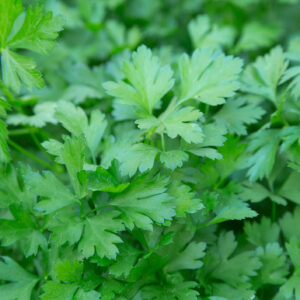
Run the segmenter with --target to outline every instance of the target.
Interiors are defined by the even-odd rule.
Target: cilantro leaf
[[[234,99],[229,99],[224,105],[214,116],[214,118],[219,125],[223,126],[227,129],[229,133],[235,133],[238,135],[247,135],[246,125],[253,124],[257,122],[261,118],[264,113],[263,109],[256,105],[251,103],[247,103],[246,99],[242,98],[238,98]]]
[[[190,122],[198,120],[201,115],[201,112],[197,110],[192,107],[184,107],[170,114],[164,119],[162,121],[167,135],[172,138],[176,138],[179,134],[186,142],[191,143],[200,143],[203,139],[203,134],[201,128],[198,124],[194,123],[190,123]]]
[[[263,217],[260,223],[256,222],[250,223],[251,222],[246,222],[244,226],[244,230],[247,235],[248,241],[254,245],[257,246],[266,246],[267,244],[271,244],[276,242],[278,240],[279,236],[280,230],[279,226],[275,223],[272,223],[270,219]]]
[[[194,48],[198,48],[201,49],[202,47],[209,46],[215,49],[219,47],[226,47],[231,46],[233,42],[235,37],[235,31],[233,27],[229,26],[219,26],[212,23],[208,15],[199,15],[193,20],[188,24],[188,31],[194,46]]]
[[[7,162],[10,160],[10,156],[8,147],[7,142],[8,134],[7,130],[6,125],[1,119],[0,122],[0,163]]]
[[[180,100],[182,102],[192,98],[210,105],[218,105],[225,102],[225,98],[233,96],[235,91],[239,88],[239,84],[237,80],[242,67],[242,62],[240,59],[225,55],[219,52],[213,52],[211,48],[204,48],[201,50],[195,50],[191,58],[190,58],[185,54],[181,56],[179,63],[181,85]]]
[[[6,86],[10,87],[13,91],[19,92],[21,87],[21,80],[27,88],[32,89],[33,87],[40,88],[44,87],[44,82],[40,73],[36,68],[36,65],[33,59],[29,57],[22,56],[14,52],[7,49],[1,49],[1,54],[2,74],[3,80]]]
[[[185,217],[187,213],[194,213],[204,208],[204,206],[199,198],[195,197],[195,193],[191,191],[191,189],[188,185],[182,184],[178,181],[174,180],[171,184],[168,190],[168,192],[173,198],[173,203],[175,204],[176,208],[176,216],[179,217]]]
[[[288,273],[288,267],[287,269],[286,259],[282,249],[278,243],[268,243],[265,248],[260,247],[256,249],[256,253],[258,257],[262,263],[262,267],[258,272],[258,276],[257,280],[259,285],[268,284],[277,285],[282,284],[286,281],[286,277]]]
[[[145,175],[144,175],[134,180],[128,188],[122,193],[113,199],[110,204],[118,208],[122,212],[121,216],[126,226],[131,230],[136,226],[137,227],[146,230],[152,230],[152,225],[153,221],[160,223],[164,223],[165,220],[171,220],[175,213],[171,200],[171,197],[166,193],[167,189],[168,178],[159,176],[152,179]]]
[[[204,137],[202,142],[197,144],[190,144],[192,145],[185,144],[183,145],[183,149],[195,155],[203,157],[207,157],[214,160],[215,159],[222,159],[222,155],[215,149],[211,147],[214,147],[223,146],[226,139],[224,135],[225,135],[226,131],[224,128],[214,123],[213,123],[208,124],[203,126],[203,131]]]
[[[15,261],[8,257],[2,257],[3,261],[4,262],[0,262],[0,279],[10,283],[5,283],[0,286],[0,295],[1,299],[6,300],[30,300],[31,298],[32,291],[34,287],[37,283],[39,279],[34,275],[28,272],[18,265]]]
[[[62,30],[62,25],[61,18],[57,17],[53,18],[51,12],[43,14],[41,7],[37,6],[35,8],[29,7],[24,15],[20,14],[23,12],[22,2],[18,0],[7,5],[1,2],[1,26],[0,33],[1,55],[2,75],[4,84],[15,92],[19,92],[21,87],[21,81],[27,88],[32,89],[33,86],[39,88],[44,87],[44,82],[39,71],[36,70],[35,62],[29,57],[22,56],[13,51],[19,49],[26,49],[38,52],[44,54],[54,47],[54,41],[58,35],[58,31]]]
[[[43,212],[47,214],[51,213],[59,209],[72,204],[78,203],[78,201],[74,195],[66,188],[64,184],[57,179],[52,173],[48,171],[44,171],[41,176],[38,172],[33,172],[26,175],[25,180],[35,194],[41,197],[42,200],[35,206],[36,209]]]
[[[282,48],[278,46],[272,49],[269,54],[267,54],[263,57],[258,57],[256,61],[245,69],[242,78],[242,86],[241,88],[243,91],[262,96],[276,103],[276,96],[277,86],[288,65],[288,62],[285,58]]]
[[[125,152],[121,157],[121,164],[120,169],[122,174],[132,176],[139,170],[140,172],[144,172],[151,169],[153,167],[155,159],[159,151],[157,148],[141,143],[139,143],[134,145]]]
[[[162,67],[157,57],[153,56],[151,50],[150,50],[144,46],[140,46],[132,55],[132,62],[124,61],[122,69],[130,84],[121,81],[117,83],[113,82],[107,82],[103,85],[108,94],[117,98],[121,103],[133,105],[140,107],[150,114],[160,100],[172,87],[175,81],[172,79],[173,73],[169,66]]]
[[[257,179],[261,179],[266,176],[269,176],[271,172],[275,162],[276,155],[280,141],[279,132],[277,129],[269,129],[267,130],[259,131],[250,136],[250,141],[248,149],[252,154],[248,162],[250,167],[247,173],[249,177],[250,181],[256,181]]]
[[[43,14],[42,8],[39,5],[33,8],[28,6],[22,25],[18,31],[12,37],[7,40],[6,44],[9,48],[14,49],[26,49],[40,53],[45,54],[55,46],[55,40],[58,36],[58,32],[62,30],[62,18],[57,16],[58,17],[52,17],[52,13],[50,12]]]
[[[178,299],[179,300],[196,300],[199,293],[194,289],[197,285],[197,283],[192,281],[183,281],[183,279],[177,276],[173,278],[169,282],[163,285],[152,285],[144,287],[142,291],[143,298],[146,300],[174,300]]]
[[[160,157],[160,161],[168,168],[172,170],[176,169],[178,167],[182,167],[183,163],[183,162],[187,161],[189,157],[188,154],[180,150],[172,150],[168,151],[165,151],[161,152]]]
[[[300,258],[300,254],[299,256],[300,250],[300,245],[299,241],[295,238],[292,238],[289,243],[286,243],[286,248],[291,260],[294,267],[294,271],[292,275],[290,277],[280,288],[280,293],[284,295],[287,298],[295,297],[295,299],[299,298],[300,296],[300,262],[299,264]]]
[[[122,220],[116,218],[121,214],[116,211],[108,211],[100,214],[96,216],[86,219],[84,224],[85,224],[84,232],[78,246],[79,251],[87,258],[91,256],[96,252],[101,258],[106,257],[111,259],[115,259],[118,252],[117,244],[122,242],[121,238],[117,235],[117,232],[124,230],[124,226]]]

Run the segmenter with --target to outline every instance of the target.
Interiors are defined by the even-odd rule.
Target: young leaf
[[[132,55],[132,62],[124,61],[122,69],[130,84],[121,81],[117,83],[113,82],[107,82],[103,85],[108,94],[118,99],[121,103],[138,106],[150,114],[160,100],[172,87],[175,81],[172,79],[173,73],[170,66],[162,67],[157,57],[153,56],[151,50],[142,45]]]
[[[263,109],[256,105],[251,103],[247,103],[246,99],[242,98],[237,98],[233,99],[229,99],[224,105],[214,116],[214,118],[219,125],[225,127],[229,133],[240,135],[247,135],[246,125],[257,123],[257,121],[261,118],[264,113]]]
[[[120,214],[116,211],[108,211],[100,214],[96,216],[86,219],[84,232],[78,246],[79,251],[87,258],[91,256],[96,252],[101,258],[106,257],[110,259],[116,259],[116,256],[119,251],[115,244],[122,243],[122,239],[116,234],[124,229],[123,221],[117,218]]]
[[[219,52],[213,52],[211,48],[204,48],[201,50],[195,50],[191,58],[190,58],[185,54],[181,56],[179,63],[181,86],[180,101],[183,102],[189,99],[193,98],[200,102],[215,106],[225,102],[225,98],[233,96],[235,91],[239,88],[238,77],[242,67],[242,61],[238,58],[234,58],[231,56],[226,56]]]
[[[144,172],[152,168],[156,157],[159,152],[157,148],[152,147],[152,146],[141,143],[134,145],[125,152],[121,157],[121,165],[120,169],[122,174],[132,176],[139,170],[140,172]]]
[[[78,203],[77,198],[66,188],[64,184],[57,179],[52,173],[48,171],[44,171],[42,176],[38,172],[34,172],[27,174],[25,178],[26,182],[37,196],[40,196],[42,200],[35,206],[36,209],[44,213],[48,214],[53,212],[66,206],[73,204]]]
[[[2,257],[3,261],[4,262],[0,262],[0,280],[9,282],[10,283],[5,283],[0,286],[0,298],[4,300],[30,300],[31,298],[32,291],[34,287],[38,281],[38,277],[28,272],[18,265],[15,261],[8,257]]]
[[[168,178],[164,177],[156,177],[152,179],[145,175],[134,180],[126,190],[115,198],[113,200],[110,204],[121,210],[124,223],[131,231],[135,226],[145,230],[152,230],[152,225],[153,221],[160,223],[164,223],[165,220],[171,220],[175,213],[173,206],[171,202],[171,197],[166,192],[167,188]]]

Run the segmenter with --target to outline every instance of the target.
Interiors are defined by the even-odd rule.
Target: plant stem
[[[21,129],[9,130],[9,132],[8,132],[10,136],[24,135],[31,134],[38,131],[38,128],[23,128]]]
[[[1,79],[0,82],[0,87],[6,97],[9,102],[13,102],[14,101],[14,97],[12,93],[7,88],[2,81]]]
[[[56,170],[53,166],[41,159],[37,157],[22,147],[11,140],[8,140],[8,144],[10,145],[18,151],[28,157],[35,161],[39,164],[45,167],[54,171],[56,171]]]
[[[89,211],[83,215],[82,214],[82,218],[85,218],[90,214],[102,209],[103,208],[108,207],[111,205],[108,203],[106,204],[104,204],[100,206],[96,207],[93,209]]]

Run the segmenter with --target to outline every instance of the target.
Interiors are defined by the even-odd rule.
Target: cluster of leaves
[[[166,0],[80,0],[66,1],[54,0],[36,1],[0,0],[0,238],[0,300],[126,300],[255,300],[300,300],[300,294],[300,130],[300,28],[297,20],[300,3],[296,0]]]

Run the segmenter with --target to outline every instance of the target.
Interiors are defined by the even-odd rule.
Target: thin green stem
[[[82,218],[86,218],[89,214],[93,213],[106,207],[112,206],[108,203],[106,204],[101,205],[97,207],[96,207],[93,209],[82,215]]]
[[[272,217],[272,222],[276,222],[277,210],[277,205],[273,200],[272,203],[272,215],[271,219]]]
[[[161,133],[161,138],[162,150],[165,151],[165,144],[164,135],[165,134]]]
[[[41,159],[37,157],[30,152],[25,149],[11,140],[8,140],[8,144],[14,148],[21,153],[30,158],[39,164],[45,167],[54,171],[57,171],[53,166]]]
[[[1,79],[0,82],[0,87],[6,97],[9,102],[13,102],[14,101],[14,97],[12,93],[7,88],[2,81]]]
[[[14,136],[23,135],[31,134],[38,131],[38,128],[23,128],[21,129],[9,130],[9,132],[8,132],[10,136]]]

